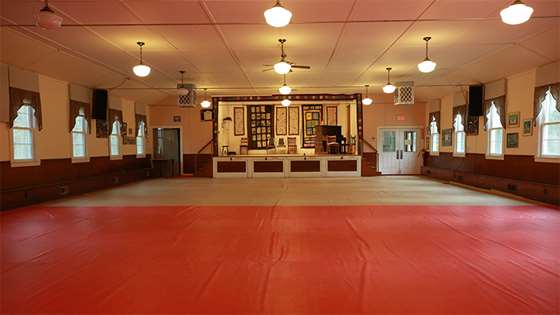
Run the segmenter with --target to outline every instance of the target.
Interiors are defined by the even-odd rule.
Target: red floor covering
[[[421,206],[180,206],[176,207],[38,207],[1,213],[1,309],[3,313],[299,313],[451,314],[558,314],[560,297],[560,211],[537,206]]]

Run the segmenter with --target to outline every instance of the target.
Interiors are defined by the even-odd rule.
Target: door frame
[[[163,129],[179,129],[179,134],[180,138],[179,141],[180,147],[179,145],[180,151],[180,174],[184,176],[183,161],[184,152],[183,149],[183,130],[182,126],[174,125],[153,125],[150,127],[152,131],[151,134],[152,138],[154,133],[153,134],[154,129],[162,128]],[[152,159],[154,155],[153,148],[153,147],[155,139],[152,139]]]
[[[377,160],[377,164],[375,165],[381,166],[381,157],[382,143],[380,139],[382,139],[381,133],[383,129],[418,129],[420,133],[419,137],[417,137],[417,148],[418,152],[423,151],[424,147],[425,135],[423,134],[424,126],[418,125],[389,125],[387,126],[381,126],[377,127],[376,138],[377,136],[376,143],[378,149]],[[381,174],[384,176],[399,176],[396,174]],[[420,160],[420,167],[424,166],[423,165],[423,159]],[[382,170],[378,169],[379,173]],[[401,175],[407,175],[406,173]]]

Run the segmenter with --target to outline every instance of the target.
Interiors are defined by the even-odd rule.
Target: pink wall
[[[368,106],[364,106],[363,122],[364,130],[364,139],[373,145],[377,147],[377,131],[379,127],[400,126],[420,126],[424,131],[425,119],[425,110],[426,104],[421,102],[411,105],[394,105],[392,96],[382,95],[373,96],[374,104]],[[423,141],[424,135],[421,131],[421,135],[419,147],[423,148]],[[372,151],[367,145],[364,145],[364,152]]]

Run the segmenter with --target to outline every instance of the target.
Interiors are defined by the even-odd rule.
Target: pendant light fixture
[[[207,95],[207,90],[205,87],[204,92],[204,98],[202,102],[200,104],[203,109],[207,109],[211,107],[211,102],[208,100]]]
[[[289,24],[292,17],[292,13],[288,10],[282,6],[279,0],[277,0],[275,6],[265,11],[264,14],[266,22],[268,25],[278,28],[286,26]]]
[[[286,76],[284,73],[284,77],[283,84],[278,90],[282,95],[287,95],[291,93],[292,89],[286,83]]]
[[[373,101],[372,99],[368,97],[368,91],[369,85],[365,85],[366,92],[365,93],[365,97],[366,98],[362,99],[362,104],[366,106],[372,105]]]
[[[286,98],[287,99],[283,99],[281,102],[282,106],[286,107],[290,106],[291,102],[290,100]]]
[[[48,5],[48,0],[45,0],[45,5],[40,11],[36,18],[37,25],[45,29],[55,29],[60,28],[62,24],[63,18],[56,14]]]
[[[145,77],[149,75],[151,70],[152,69],[148,66],[143,64],[143,62],[142,47],[146,44],[143,42],[137,42],[137,43],[140,48],[140,63],[137,65],[133,67],[133,71],[136,76],[141,77]]]
[[[424,37],[423,40],[427,43],[425,44],[426,48],[426,56],[424,60],[418,64],[418,70],[423,73],[429,73],[435,70],[437,64],[431,60],[430,60],[428,52],[428,44],[431,37]]]
[[[530,18],[533,12],[533,8],[524,4],[521,0],[516,0],[505,9],[501,10],[500,15],[503,23],[511,25],[518,25],[527,22]]]
[[[387,83],[383,88],[384,93],[389,94],[393,93],[396,89],[396,86],[392,85],[390,81],[390,72],[392,69],[393,68],[389,67],[385,69],[387,70],[387,75],[388,79]]]

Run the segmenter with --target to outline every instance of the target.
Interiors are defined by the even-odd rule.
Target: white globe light
[[[139,77],[145,77],[149,75],[151,71],[151,69],[149,66],[141,64],[134,66],[133,69],[134,74]]]
[[[429,73],[435,70],[437,64],[429,59],[425,59],[425,60],[418,64],[418,70],[421,72],[425,73]]]
[[[291,69],[291,64],[290,64],[286,62],[282,61],[277,63],[273,66],[275,72],[282,75],[289,73]]]
[[[271,26],[276,27],[283,27],[289,24],[292,17],[292,13],[288,10],[281,6],[278,1],[275,6],[265,11],[264,14],[266,22]]]
[[[290,94],[292,89],[288,85],[284,84],[283,86],[278,89],[278,90],[282,95],[286,95]]]
[[[368,106],[372,104],[373,102],[373,100],[371,98],[367,97],[363,99],[362,100],[362,104]]]
[[[505,24],[514,25],[518,25],[524,23],[529,20],[533,12],[534,11],[532,7],[525,5],[522,1],[517,0],[512,4],[505,9],[501,10],[500,15],[502,20]]]
[[[281,101],[282,106],[288,107],[291,103],[292,102],[288,99],[285,99]]]
[[[203,100],[200,104],[202,108],[207,109],[211,107],[211,102],[207,100]]]
[[[39,13],[37,17],[37,25],[45,29],[53,29],[60,28],[62,24],[63,18],[55,14],[54,11],[47,6],[45,6]]]
[[[389,94],[393,93],[396,89],[396,86],[393,85],[389,83],[390,84],[385,85],[383,88],[384,93]]]

